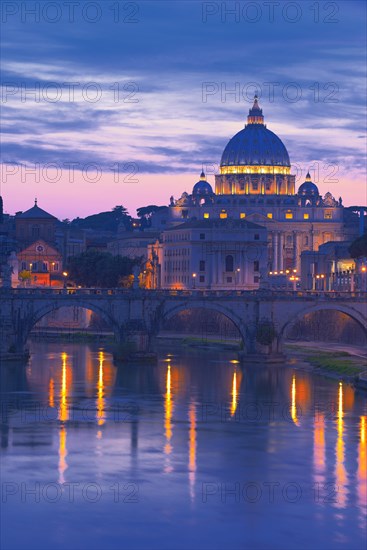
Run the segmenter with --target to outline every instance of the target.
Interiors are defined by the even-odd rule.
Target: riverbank
[[[189,334],[162,332],[157,336],[157,342],[163,345],[172,344],[181,345],[179,346],[207,349],[237,350],[241,350],[241,341],[237,338],[222,338],[218,335],[202,336],[201,337],[193,334]]]
[[[363,348],[358,348],[351,346],[338,344],[333,347],[332,344],[320,342],[287,342],[284,346],[285,352],[288,357],[290,362],[296,361],[302,368],[308,368],[316,373],[336,379],[340,379],[353,383],[357,381],[359,376],[367,370],[367,358],[363,353]],[[362,353],[356,353],[362,350]]]

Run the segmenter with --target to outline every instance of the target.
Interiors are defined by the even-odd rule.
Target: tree
[[[131,219],[126,208],[121,205],[113,207],[112,211],[103,212],[88,216],[85,218],[76,218],[71,222],[71,226],[77,227],[83,229],[104,230],[116,232],[120,223],[124,223],[127,228],[131,225]]]
[[[31,277],[31,272],[28,270],[23,270],[19,272],[18,276],[19,280],[21,280],[24,285],[26,281],[30,281]]]
[[[111,288],[119,286],[124,278],[132,274],[133,267],[137,264],[137,260],[134,260],[127,257],[115,256],[107,252],[103,252],[95,249],[91,249],[86,252],[80,254],[69,258],[67,269],[70,279],[74,281],[77,285],[88,287]]]
[[[367,232],[353,241],[349,248],[349,252],[350,252],[352,258],[358,258],[367,257]]]

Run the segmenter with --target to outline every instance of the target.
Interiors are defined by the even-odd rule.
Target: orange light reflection
[[[337,498],[335,504],[336,508],[344,508],[346,504],[346,493],[347,475],[344,463],[345,457],[344,433],[343,418],[344,415],[343,410],[343,387],[342,382],[339,382],[338,400],[337,423],[336,461],[335,472],[337,491]]]
[[[189,432],[189,472],[190,494],[192,501],[195,497],[196,459],[196,449],[197,445],[196,434],[196,407],[194,403],[191,403],[189,409],[189,421],[190,425]]]

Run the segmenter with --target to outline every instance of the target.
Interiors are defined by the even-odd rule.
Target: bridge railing
[[[182,298],[188,297],[201,298],[225,297],[232,298],[237,296],[249,299],[264,299],[268,300],[295,299],[312,299],[319,298],[327,300],[340,299],[367,299],[367,291],[348,292],[338,291],[294,291],[290,290],[278,291],[265,289],[248,291],[244,290],[220,290],[202,289],[180,290],[161,289],[155,290],[144,289],[104,288],[37,288],[0,288],[0,298],[9,295],[21,297],[61,296],[99,296],[103,297],[114,296],[139,297],[171,297],[176,296]]]

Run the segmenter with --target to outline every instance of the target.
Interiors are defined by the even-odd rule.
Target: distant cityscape
[[[219,174],[215,176],[215,191],[202,171],[190,194],[184,191],[178,200],[171,196],[167,206],[148,205],[138,209],[136,217],[131,217],[123,206],[116,206],[112,210],[87,217],[60,221],[52,214],[42,209],[42,199],[35,201],[33,206],[12,216],[4,213],[3,201],[0,197],[0,258],[3,286],[22,287],[106,286],[130,286],[138,279],[140,287],[149,289],[256,290],[263,288],[280,290],[337,291],[366,290],[366,235],[365,231],[366,205],[345,207],[341,197],[337,199],[328,191],[323,198],[308,172],[304,183],[296,189],[288,152],[280,138],[267,128],[256,94],[245,125],[226,145],[221,158]],[[125,258],[125,262],[113,263],[112,256]]]

